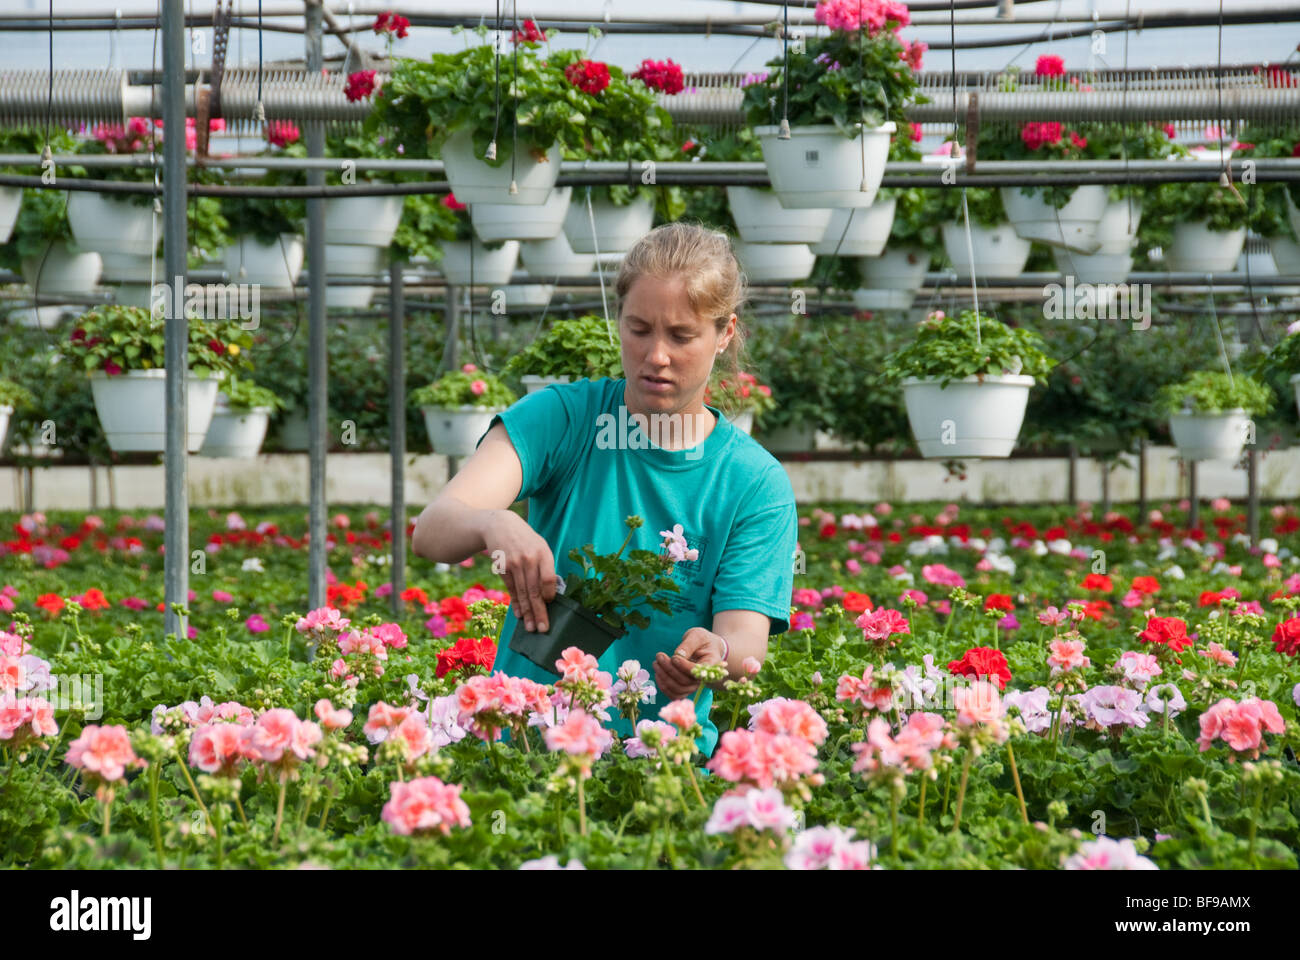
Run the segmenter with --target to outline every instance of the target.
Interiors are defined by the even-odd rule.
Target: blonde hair
[[[732,373],[739,372],[744,354],[745,335],[740,319],[747,297],[747,284],[727,236],[695,222],[677,221],[660,225],[638,240],[622,259],[615,285],[615,293],[620,302],[618,316],[622,316],[622,303],[635,281],[644,276],[664,279],[679,277],[684,280],[688,302],[697,315],[713,321],[718,332],[724,331],[732,313],[737,315],[736,333],[721,357]]]

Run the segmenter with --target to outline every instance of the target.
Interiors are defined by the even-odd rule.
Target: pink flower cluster
[[[0,702],[0,741],[6,741],[6,745],[12,749],[20,748],[31,740],[44,736],[57,735],[58,727],[53,715],[53,707],[45,698],[5,696]]]
[[[460,797],[461,786],[443,783],[438,777],[428,776],[405,782],[390,782],[390,798],[381,811],[381,819],[389,824],[394,832],[403,836],[438,831],[449,836],[452,827],[467,828],[472,825],[468,805]]]
[[[883,767],[900,769],[910,772],[930,769],[933,765],[932,750],[956,745],[951,737],[945,733],[945,722],[941,715],[917,711],[911,714],[896,738],[892,737],[890,723],[882,717],[875,717],[868,726],[866,741],[853,744],[852,751],[859,756],[852,767],[854,772],[875,773]]]
[[[574,758],[580,767],[582,776],[590,776],[590,765],[605,753],[613,742],[613,735],[601,725],[600,721],[578,708],[570,712],[563,723],[549,727],[544,735],[548,749],[557,752],[563,752]]]
[[[1257,758],[1264,746],[1262,735],[1265,730],[1280,735],[1285,731],[1285,724],[1275,703],[1252,698],[1236,702],[1224,697],[1204,712],[1199,719],[1200,726],[1199,747],[1202,752],[1208,750],[1215,741],[1221,739],[1236,753],[1242,755],[1249,754],[1252,760]]]
[[[296,625],[298,632],[306,634],[311,633],[318,639],[322,637],[343,632],[350,624],[350,619],[342,617],[338,609],[326,606],[309,612],[306,616],[299,619]]]
[[[1084,843],[1077,853],[1066,859],[1062,869],[1071,870],[1154,870],[1158,868],[1154,862],[1148,858],[1139,855],[1132,839],[1126,838],[1115,840],[1105,836],[1099,836],[1094,840]]]
[[[841,675],[837,683],[836,698],[840,702],[856,703],[868,710],[888,711],[893,708],[894,696],[893,684],[874,679],[874,666],[868,663],[860,679],[849,674]]]
[[[877,850],[868,840],[854,841],[855,829],[832,825],[810,828],[799,833],[785,856],[785,866],[792,870],[813,870],[822,869],[845,870],[870,870]]]
[[[758,831],[767,830],[782,834],[794,827],[797,821],[795,812],[785,804],[783,796],[778,789],[749,789],[742,794],[731,792],[719,798],[704,829],[707,835],[734,832],[737,828],[748,827]]]
[[[509,727],[524,728],[530,713],[543,713],[550,710],[552,705],[549,692],[546,686],[525,678],[511,677],[500,671],[489,675],[477,675],[471,677],[456,690],[459,710],[458,724],[485,742],[492,742],[500,738],[502,729]]]
[[[1154,654],[1148,654],[1135,651],[1125,651],[1113,666],[1113,670],[1122,675],[1123,681],[1141,690],[1153,679],[1164,672]]]
[[[940,586],[944,586],[952,588],[965,587],[967,583],[960,574],[942,564],[923,565],[922,576],[928,582]]]
[[[854,622],[863,630],[864,638],[877,644],[892,642],[891,638],[896,635],[911,634],[910,626],[905,616],[897,610],[886,608],[879,608],[873,611],[865,611]]]
[[[184,725],[194,727],[225,721],[250,726],[254,721],[254,712],[249,708],[235,701],[230,701],[214,704],[210,697],[204,695],[199,702],[186,701],[173,708],[158,704],[152,711],[151,724],[151,733],[158,735],[168,732],[175,732],[164,729],[164,722],[168,714],[176,710]]]
[[[126,727],[121,725],[102,726],[86,725],[77,739],[71,743],[65,757],[66,762],[82,772],[83,776],[106,783],[122,779],[128,767],[142,768],[147,765],[145,761],[137,757],[132,747]]]
[[[318,724],[312,721],[300,720],[292,710],[285,708],[274,708],[261,714],[250,729],[249,746],[259,762],[276,767],[285,772],[297,766],[298,762],[315,757],[315,745],[322,740],[322,732]]]
[[[1003,742],[1009,734],[1004,722],[1006,708],[1000,698],[998,687],[988,681],[978,680],[966,686],[954,688],[954,698],[958,726],[970,728],[978,727],[990,732],[997,742]]]
[[[404,761],[408,765],[434,748],[433,737],[423,713],[410,706],[393,706],[381,701],[371,706],[363,731],[370,743],[375,744],[391,741],[400,745],[403,751]]]
[[[1085,669],[1090,666],[1091,660],[1082,653],[1086,643],[1082,640],[1065,640],[1059,639],[1052,641],[1049,645],[1049,654],[1047,662],[1051,669],[1051,676],[1055,677],[1066,672]]]
[[[756,706],[750,724],[751,729],[732,730],[722,735],[713,757],[706,767],[724,780],[749,784],[764,789],[772,787],[797,787],[805,776],[812,785],[819,785],[822,779],[817,773],[817,747],[826,739],[827,727],[821,716],[805,701],[777,698]]]
[[[815,19],[833,30],[852,32],[864,29],[873,37],[889,24],[894,31],[910,24],[910,15],[906,5],[896,0],[822,0],[815,9]]]

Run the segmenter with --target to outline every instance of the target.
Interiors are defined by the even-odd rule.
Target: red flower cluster
[[[1272,639],[1277,652],[1285,655],[1294,656],[1300,653],[1300,617],[1293,617],[1279,623],[1275,629]]]
[[[459,211],[467,209],[467,205],[459,202],[451,192],[443,197],[442,204],[451,211]]]
[[[289,121],[268,121],[267,126],[267,140],[272,145],[283,148],[297,141],[300,137],[300,131],[296,124]]]
[[[603,91],[610,83],[610,75],[607,65],[603,63],[584,59],[565,68],[565,77],[570,83],[587,94],[594,96]]]
[[[1062,140],[1063,134],[1062,124],[1058,122],[1029,122],[1022,127],[1021,136],[1022,140],[1030,150],[1037,150],[1045,145],[1058,143]]]
[[[344,92],[346,97],[351,103],[368,98],[375,92],[375,83],[376,71],[372,70],[352,72],[348,78]]]
[[[638,70],[630,75],[634,78],[640,80],[650,89],[673,95],[681,92],[684,87],[683,72],[680,66],[670,59],[661,62],[645,59]]]
[[[1104,574],[1089,573],[1082,582],[1081,587],[1086,590],[1110,593],[1113,589],[1113,585],[1109,576]]]
[[[405,603],[417,603],[422,606],[429,602],[428,596],[424,590],[418,587],[409,587],[402,591],[399,598]]]
[[[497,650],[495,643],[489,637],[475,638],[465,637],[460,639],[451,647],[440,651],[437,655],[436,677],[441,678],[451,672],[458,672],[469,668],[482,667],[485,672],[491,671]]]
[[[1160,592],[1160,585],[1155,577],[1147,575],[1143,575],[1134,577],[1131,583],[1131,589],[1143,594],[1154,594]]]
[[[327,606],[345,610],[350,609],[358,603],[364,602],[368,586],[359,579],[354,586],[343,582],[327,585]]]
[[[997,684],[999,690],[1005,689],[1006,682],[1013,679],[1005,656],[1002,652],[988,647],[978,647],[967,649],[961,660],[948,663],[948,670],[955,675],[960,675],[978,678],[985,678]]]
[[[523,30],[513,30],[511,40],[516,44],[520,42],[531,43],[537,43],[544,42],[546,38],[544,32],[538,27],[534,21],[530,19],[526,19],[523,24]]]
[[[1062,76],[1065,72],[1064,62],[1062,57],[1054,55],[1040,55],[1036,62],[1035,71],[1038,76]]]
[[[1175,617],[1153,617],[1148,620],[1147,628],[1137,635],[1141,642],[1164,645],[1176,653],[1192,645],[1192,640],[1187,635],[1185,621]]]
[[[842,599],[842,605],[845,610],[858,613],[873,610],[873,602],[868,594],[852,591],[846,591]]]
[[[373,30],[377,35],[386,33],[394,35],[399,39],[407,38],[407,31],[410,25],[409,18],[388,11],[379,14],[373,26]]]
[[[1009,595],[993,593],[989,595],[985,601],[983,610],[997,610],[1010,612],[1014,611],[1014,603]]]

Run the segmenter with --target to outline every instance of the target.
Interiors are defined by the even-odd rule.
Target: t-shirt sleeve
[[[574,459],[574,445],[582,440],[582,431],[576,428],[587,405],[587,391],[579,389],[574,384],[561,387],[544,389],[526,396],[494,417],[489,428],[499,422],[503,424],[518,456],[522,467],[522,484],[516,500],[527,500],[548,487]]]
[[[764,474],[764,482],[745,499],[754,506],[739,516],[729,535],[714,582],[712,604],[713,614],[726,610],[750,610],[766,614],[771,620],[770,635],[776,635],[788,631],[798,526],[796,506],[792,488],[783,470],[778,465]]]

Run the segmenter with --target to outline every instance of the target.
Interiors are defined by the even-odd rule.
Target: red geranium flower
[[[948,670],[955,675],[984,678],[996,683],[1000,690],[1005,689],[1006,682],[1013,679],[1005,657],[1001,651],[986,647],[978,647],[967,649],[961,660],[948,663]]]
[[[1113,585],[1109,576],[1103,574],[1091,573],[1086,576],[1082,582],[1081,587],[1086,590],[1110,593],[1113,589]]]
[[[64,608],[65,603],[62,597],[55,593],[47,593],[38,596],[35,601],[35,605],[45,611],[46,615],[52,617],[56,616]]]
[[[1300,651],[1300,617],[1293,617],[1279,623],[1275,629],[1272,639],[1277,652],[1285,655],[1296,656]]]
[[[610,75],[607,65],[603,63],[584,59],[572,64],[565,68],[565,77],[571,84],[592,96],[599,95],[610,83]]]
[[[208,347],[215,353],[223,354],[226,348],[219,340],[214,339],[209,341]]]
[[[986,610],[995,609],[1009,612],[1014,610],[1014,603],[1009,595],[995,593],[989,595],[986,599],[983,609]]]
[[[353,72],[349,75],[344,92],[346,97],[351,103],[368,98],[374,93],[376,71],[371,70]]]
[[[415,587],[411,587],[402,591],[399,598],[406,603],[417,603],[422,606],[428,603],[428,598],[426,593],[421,588]]]
[[[475,638],[464,637],[460,639],[451,647],[441,651],[437,655],[436,677],[441,678],[448,673],[481,666],[485,672],[490,670],[495,660],[496,645],[489,637]]]
[[[296,142],[300,137],[300,131],[296,124],[289,121],[280,120],[267,122],[267,139],[270,144],[282,148]]]
[[[407,29],[410,23],[408,18],[391,12],[384,12],[379,14],[373,26],[373,31],[377,34],[395,34],[398,39],[404,39],[407,35]]]
[[[819,530],[819,536],[824,539],[832,538],[837,532],[837,528],[835,524],[829,522],[824,524]]]
[[[107,375],[112,376],[120,375],[123,371],[123,368],[114,362],[106,359],[102,368]]]
[[[650,89],[673,95],[681,92],[684,87],[683,73],[681,67],[670,59],[661,62],[645,59],[638,70],[630,75],[640,80]]]
[[[1038,76],[1060,76],[1064,74],[1065,70],[1063,58],[1059,56],[1046,54],[1038,57],[1036,62],[1035,71]]]
[[[1046,144],[1055,144],[1061,141],[1063,134],[1062,124],[1058,122],[1031,122],[1024,125],[1021,132],[1022,140],[1030,150],[1037,150]]]
[[[530,19],[526,19],[523,24],[523,30],[513,30],[511,40],[516,44],[520,42],[531,43],[537,43],[545,41],[545,34],[538,27],[534,21]]]
[[[846,611],[859,612],[869,611],[873,609],[873,602],[868,594],[851,591],[846,591],[842,599],[842,606]]]
[[[1217,592],[1211,591],[1203,591],[1200,595],[1198,603],[1199,607],[1219,606],[1224,596]]]
[[[1087,140],[1074,131],[1071,131],[1069,136],[1072,145],[1076,148],[1081,150],[1087,147]]]
[[[1155,577],[1147,575],[1134,577],[1131,583],[1132,589],[1144,594],[1153,594],[1160,592],[1160,585]]]
[[[444,206],[451,210],[456,211],[465,210],[468,205],[458,202],[452,193],[448,193],[443,198],[442,202]]]
[[[1138,634],[1138,638],[1141,642],[1165,645],[1175,652],[1179,652],[1192,645],[1192,640],[1186,635],[1186,623],[1181,619],[1174,617],[1151,617],[1148,621],[1147,628]]]

